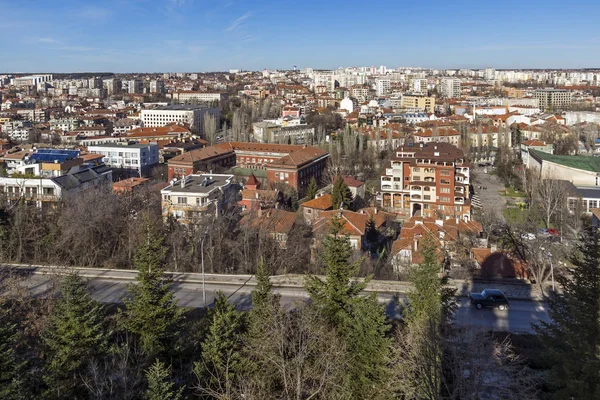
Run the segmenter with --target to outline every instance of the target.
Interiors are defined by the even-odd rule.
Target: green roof
[[[530,149],[529,153],[539,159],[572,168],[593,172],[600,172],[600,157],[584,156],[555,155],[548,153]]]
[[[232,173],[236,176],[249,176],[253,174],[258,178],[267,178],[267,171],[263,169],[251,169],[239,167],[235,167],[231,169],[231,173]]]

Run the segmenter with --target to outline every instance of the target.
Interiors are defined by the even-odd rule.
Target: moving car
[[[508,309],[508,301],[506,297],[502,291],[495,289],[486,289],[480,293],[470,293],[468,297],[469,297],[471,303],[478,309],[483,309],[484,307],[488,307],[497,308],[502,311]]]

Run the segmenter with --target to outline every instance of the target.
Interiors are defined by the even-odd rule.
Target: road
[[[493,212],[497,212],[500,216],[503,209],[506,208],[506,198],[501,195],[500,191],[504,190],[504,186],[498,177],[492,174],[492,167],[485,168],[477,167],[475,169],[475,178],[472,183],[475,193],[479,198],[481,204],[485,206],[486,210]],[[483,172],[487,168],[488,173]],[[483,187],[480,190],[479,187]]]
[[[511,300],[509,310],[504,312],[490,309],[478,310],[471,306],[466,298],[460,298],[455,318],[456,324],[500,331],[523,332],[533,333],[531,324],[540,320],[548,321],[547,306],[541,302],[517,300]],[[217,291],[222,291],[239,309],[246,310],[251,307],[251,294],[252,286],[237,284],[233,285],[229,284],[206,282],[206,305],[212,305]],[[119,303],[126,290],[127,285],[131,280],[122,279],[88,278],[93,298],[104,303]],[[201,283],[173,283],[173,289],[180,306],[194,308],[199,308],[204,306]],[[296,302],[305,300],[309,297],[302,288],[286,287],[284,288],[274,288],[275,292],[280,294],[282,303],[290,308]],[[43,294],[48,288],[52,278],[48,275],[38,274],[28,276],[27,282],[33,294],[38,295]],[[379,301],[386,304],[386,313],[391,317],[395,317],[396,309],[394,299],[394,293],[378,293]]]

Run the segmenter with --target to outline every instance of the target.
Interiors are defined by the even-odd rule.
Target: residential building
[[[66,174],[55,177],[0,177],[0,192],[3,192],[6,198],[9,203],[23,201],[41,208],[52,206],[68,197],[89,189],[97,188],[109,190],[112,184],[112,172],[110,168],[103,165],[93,167],[85,166],[75,169]]]
[[[245,215],[240,222],[240,225],[258,230],[267,233],[270,237],[276,241],[280,248],[284,249],[287,248],[288,239],[296,223],[296,213],[280,209],[268,209],[266,210],[260,210],[251,212]]]
[[[159,163],[158,146],[156,143],[142,144],[123,142],[118,143],[97,145],[87,147],[90,154],[99,154],[104,156],[103,160],[105,164],[113,168],[117,169],[119,173],[126,175],[135,175],[139,177],[148,176],[152,168]]]
[[[122,194],[132,194],[138,191],[145,186],[147,186],[150,180],[146,178],[139,178],[133,177],[118,181],[113,183],[113,193]]]
[[[428,143],[410,143],[396,149],[391,161],[391,168],[387,168],[381,179],[381,191],[379,198],[382,206],[397,211],[406,216],[420,216],[431,217],[440,215],[454,217],[458,217],[467,221],[471,218],[471,209],[469,196],[470,170],[462,150],[448,143],[438,142]]]
[[[139,94],[143,92],[143,81],[139,79],[133,79],[128,82],[128,93],[131,94]]]
[[[435,128],[433,129],[428,129],[416,131],[413,135],[414,141],[418,143],[441,142],[448,143],[459,148],[461,140],[461,133],[454,129],[450,128]]]
[[[457,98],[461,97],[460,79],[454,78],[443,78],[440,83],[440,92],[444,98]]]
[[[297,118],[286,117],[281,120],[272,120],[253,123],[253,136],[256,141],[262,143],[287,143],[300,144],[305,142],[307,138],[311,138],[315,133],[314,128],[307,125],[306,123],[300,122],[303,119]]]
[[[385,95],[390,91],[391,85],[391,81],[388,79],[377,79],[376,82],[376,90],[377,96],[381,97]]]
[[[565,89],[544,88],[536,90],[532,93],[533,98],[538,99],[539,103],[539,108],[543,110],[554,109],[559,108],[570,105],[572,100],[572,92]]]
[[[411,111],[423,111],[429,113],[433,113],[435,109],[436,101],[435,97],[422,94],[403,94],[401,100],[401,106],[403,109],[407,109]]]
[[[107,95],[110,96],[117,94],[119,94],[122,90],[122,82],[120,79],[116,78],[112,78],[103,81],[103,84],[106,90]]]
[[[171,98],[174,101],[184,104],[195,102],[220,102],[226,99],[227,95],[224,93],[212,93],[192,91],[177,91],[177,92],[168,93],[167,97]]]
[[[318,195],[315,198],[301,204],[302,212],[305,220],[307,224],[311,224],[320,217],[321,212],[325,211],[332,210],[333,207],[331,194],[325,193],[327,194]]]
[[[264,209],[275,208],[281,199],[281,192],[276,189],[269,190],[269,189],[260,189],[261,184],[253,173],[251,173],[241,192],[242,200],[237,203],[242,209],[242,211],[255,211]]]
[[[143,109],[140,113],[140,117],[145,127],[161,127],[173,123],[180,123],[187,124],[193,130],[199,132],[203,132],[203,122],[206,115],[213,115],[219,122],[220,116],[220,108],[211,108],[205,105],[170,105],[151,109]]]
[[[211,215],[218,215],[235,204],[238,188],[234,181],[234,175],[212,174],[200,174],[198,175],[189,175],[177,180],[171,180],[171,184],[165,188],[161,190],[163,218],[173,217],[179,222],[185,224],[189,224]]]
[[[150,82],[149,88],[150,92],[151,93],[155,94],[159,94],[164,93],[165,89],[164,81],[159,79]]]

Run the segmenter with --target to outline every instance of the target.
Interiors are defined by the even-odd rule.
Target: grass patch
[[[513,225],[520,224],[524,223],[527,219],[527,214],[528,214],[526,210],[522,210],[519,208],[506,208],[501,212],[509,224]]]
[[[501,191],[501,195],[510,197],[519,198],[525,198],[526,196],[527,195],[523,192],[519,192],[515,191],[515,189],[511,187],[507,187],[502,193]]]

